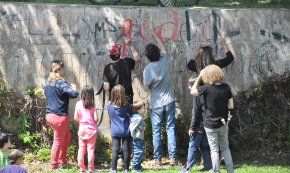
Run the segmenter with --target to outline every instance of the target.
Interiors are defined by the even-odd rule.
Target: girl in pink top
[[[88,153],[88,167],[89,173],[93,173],[94,171],[94,153],[97,136],[97,119],[96,106],[94,98],[94,90],[92,86],[86,85],[81,92],[81,100],[76,103],[75,110],[74,118],[78,123],[79,121],[79,129],[78,133],[79,141],[79,146],[77,159],[80,170],[80,172],[85,172],[84,157],[85,153],[86,155],[86,149]]]

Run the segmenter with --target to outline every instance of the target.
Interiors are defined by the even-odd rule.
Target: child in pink
[[[80,170],[80,173],[85,172],[84,157],[85,156],[87,150],[88,156],[88,167],[89,173],[93,173],[94,171],[94,160],[95,156],[94,153],[97,136],[97,121],[96,106],[94,98],[94,90],[92,86],[86,85],[81,92],[81,100],[76,103],[74,119],[79,123],[78,138],[79,136],[79,146],[77,159]]]

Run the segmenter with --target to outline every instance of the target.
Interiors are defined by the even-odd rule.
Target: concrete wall
[[[142,56],[142,63],[135,68],[133,82],[134,86],[135,98],[148,99],[148,94],[143,92],[140,88],[140,79],[142,82],[142,71],[148,62],[144,54],[144,46],[153,41],[146,32],[144,28],[149,18],[153,18],[156,24],[159,37],[164,40],[169,53],[171,74],[178,106],[177,114],[189,115],[191,110],[191,99],[187,87],[187,80],[192,73],[186,69],[186,62],[194,56],[193,48],[196,44],[211,45],[214,49],[215,54],[218,59],[224,56],[222,47],[216,44],[219,36],[225,37],[235,57],[234,63],[225,69],[227,82],[231,85],[234,93],[245,90],[263,78],[277,74],[282,74],[290,70],[290,10],[280,9],[224,9],[190,8],[125,7],[117,7],[70,5],[22,4],[0,3],[0,71],[8,87],[23,90],[28,86],[45,84],[45,76],[49,73],[49,66],[51,61],[57,59],[64,59],[66,78],[69,83],[76,83],[80,89],[87,84],[93,85],[96,90],[100,88],[102,82],[103,68],[110,61],[107,50],[109,45],[116,41],[123,44],[123,37],[131,37],[134,45]],[[103,133],[108,133],[108,119],[106,115],[104,121],[100,128]],[[123,54],[130,57],[130,51],[124,47]],[[75,101],[71,101],[71,113],[73,109]],[[99,107],[101,107],[101,97],[98,95]]]

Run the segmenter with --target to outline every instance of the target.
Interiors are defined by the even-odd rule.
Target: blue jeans
[[[192,168],[198,152],[200,147],[202,153],[203,159],[203,164],[205,169],[211,169],[212,167],[211,159],[210,154],[210,150],[207,138],[206,133],[201,133],[195,132],[190,136],[190,140],[188,149],[188,153],[186,170],[190,170],[190,168]]]
[[[141,164],[143,155],[144,147],[144,140],[136,138],[133,138],[132,142],[133,152],[133,156],[131,164],[132,165],[132,169],[139,170],[141,169]]]
[[[176,158],[176,149],[175,120],[175,100],[167,105],[157,108],[150,109],[150,114],[152,127],[153,145],[154,149],[153,154],[154,159],[161,159],[162,157],[162,148],[161,133],[162,121],[164,117],[164,121],[166,128],[167,137],[168,143],[167,142],[168,149],[168,153],[170,158]]]

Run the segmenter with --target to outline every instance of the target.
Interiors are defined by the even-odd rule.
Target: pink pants
[[[94,170],[94,163],[95,155],[94,153],[97,136],[97,131],[96,129],[86,128],[82,128],[80,127],[78,132],[79,140],[79,145],[78,154],[77,158],[79,167],[81,171],[83,171],[85,170],[84,159],[84,155],[86,154],[86,150],[88,154],[88,167],[89,171],[93,172]]]
[[[71,136],[68,126],[69,120],[69,116],[61,116],[54,114],[49,113],[51,114],[46,114],[46,120],[47,124],[53,128],[54,132],[54,136],[53,143],[51,151],[51,165],[52,169],[58,168],[59,164],[66,164],[67,160],[66,156],[69,144],[70,144]]]

